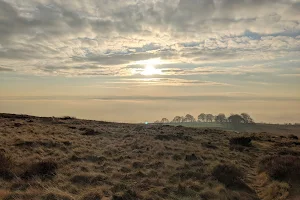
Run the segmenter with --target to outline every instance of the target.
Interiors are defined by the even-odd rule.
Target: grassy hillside
[[[263,199],[267,200],[276,199],[296,199],[300,197],[299,185],[300,175],[300,142],[296,136],[279,136],[263,133],[238,133],[214,129],[185,127],[181,126],[124,124],[68,118],[44,118],[20,115],[0,114],[0,199],[9,200],[33,200],[37,199],[52,200],[95,200],[102,199],[125,200],[145,199],[149,200],[170,199],[219,199],[226,200],[241,199],[248,200]]]
[[[292,134],[296,135],[300,138],[300,125],[289,125],[269,124],[258,123],[254,124],[245,124],[233,125],[230,123],[222,123],[224,124],[214,122],[210,123],[211,122],[204,122],[198,123],[200,122],[195,122],[193,123],[170,123],[167,125],[177,126],[179,125],[187,127],[204,128],[210,128],[224,130],[230,131],[247,132],[259,133],[264,132],[270,133],[278,135],[287,135]]]

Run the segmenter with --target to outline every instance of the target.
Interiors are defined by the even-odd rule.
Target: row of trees
[[[254,121],[249,114],[245,113],[237,114],[232,114],[227,118],[225,114],[221,113],[215,116],[212,114],[208,114],[202,113],[198,115],[198,116],[196,120],[195,117],[190,114],[188,114],[184,116],[176,116],[170,121],[166,118],[162,118],[160,121],[158,120],[153,123],[175,123],[194,122],[209,122],[226,123],[226,122],[238,124],[239,123],[254,123]]]

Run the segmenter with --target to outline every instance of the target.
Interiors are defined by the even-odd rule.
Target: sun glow
[[[164,64],[164,62],[159,58],[155,58],[153,59],[143,60],[135,62],[134,64],[138,65],[142,65],[146,66],[142,69],[135,70],[135,72],[137,72],[141,74],[141,75],[148,76],[160,74],[162,74],[162,70],[160,69],[158,69],[154,66]]]
[[[141,73],[143,75],[148,76],[157,74],[161,74],[163,72],[159,69],[157,69],[152,65],[146,65],[144,69]]]

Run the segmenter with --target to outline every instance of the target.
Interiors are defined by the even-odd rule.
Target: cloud
[[[128,79],[124,78],[117,81],[106,81],[105,84],[124,85],[145,86],[143,87],[156,86],[231,86],[230,84],[218,82],[209,81],[193,80],[189,80],[177,78],[132,78]]]
[[[7,72],[14,71],[12,69],[3,67],[0,67],[0,72]]]
[[[160,0],[130,0],[126,1],[120,0],[110,1],[100,0],[82,1],[76,0],[69,2],[54,0],[31,0],[25,1],[9,0],[0,0],[0,55],[1,63],[13,70],[23,73],[49,75],[72,76],[89,76],[93,75],[106,76],[131,75],[125,68],[136,61],[160,57],[161,59],[179,63],[191,64],[228,63],[258,61],[265,60],[270,61],[280,58],[290,58],[296,60],[300,55],[300,2],[296,0],[213,0],[168,0],[164,1]]]
[[[300,101],[300,98],[285,96],[287,97],[277,96],[270,96],[262,95],[255,93],[222,93],[217,95],[205,94],[201,95],[169,96],[156,96],[140,95],[120,96],[116,95],[112,96],[20,96],[4,97],[0,97],[0,100],[67,100],[90,99],[96,100],[117,101],[128,100],[141,101],[162,101],[166,100],[177,101],[183,102],[181,101],[214,101],[218,100],[227,101],[269,101]]]

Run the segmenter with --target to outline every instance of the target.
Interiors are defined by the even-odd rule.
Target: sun
[[[152,58],[154,59],[143,60],[137,61],[132,64],[136,65],[140,65],[145,67],[144,68],[140,68],[136,69],[133,70],[133,74],[140,74],[146,76],[158,75],[162,75],[163,73],[162,69],[157,69],[156,66],[161,65],[166,63],[167,62],[163,61],[159,58]]]
[[[157,74],[161,74],[161,70],[160,69],[156,69],[154,66],[149,64],[150,65],[146,65],[144,69],[141,73],[142,75],[149,76]]]

